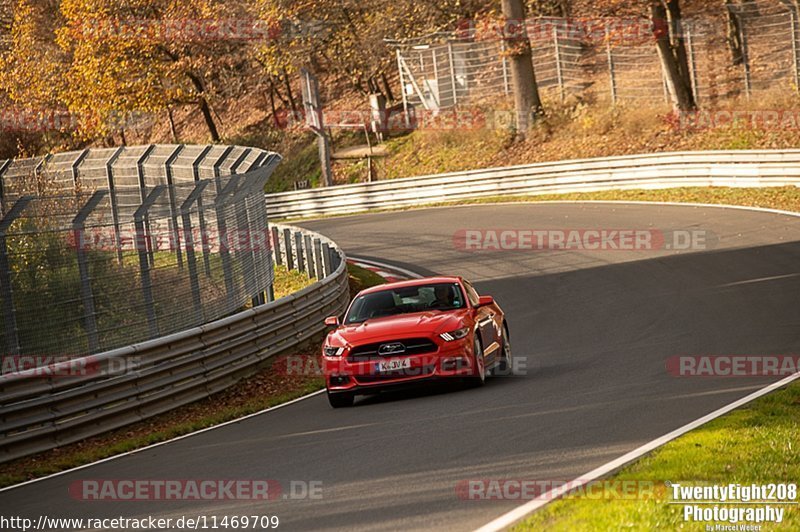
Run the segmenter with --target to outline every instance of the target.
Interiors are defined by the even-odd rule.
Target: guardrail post
[[[294,261],[292,249],[292,245],[291,230],[286,227],[283,231],[285,252],[286,254],[286,265],[288,270],[294,270]]]
[[[183,203],[180,208],[183,225],[184,240],[186,247],[187,262],[194,310],[198,317],[204,318],[196,260],[194,237],[192,232],[191,213],[192,205],[197,203],[199,212],[200,209],[202,194],[205,189],[210,183],[210,181],[197,181],[195,187]],[[201,239],[205,240],[205,235],[201,234]],[[207,243],[202,243],[203,247],[207,247]]]
[[[8,354],[15,356],[20,354],[20,348],[15,309],[13,298],[13,289],[11,281],[11,271],[9,261],[6,237],[8,229],[32,200],[32,196],[23,196],[16,201],[10,210],[0,221],[0,296],[2,296],[6,346]]]
[[[303,235],[299,231],[294,233],[295,244],[297,264],[297,270],[301,272],[305,272],[306,270],[304,257],[303,242]]]
[[[318,280],[325,279],[325,274],[323,270],[323,261],[322,254],[321,243],[320,239],[316,238],[314,239],[315,261],[315,266],[316,276]]]
[[[147,318],[149,334],[152,339],[158,336],[158,328],[152,291],[152,283],[150,275],[151,263],[151,257],[148,251],[148,243],[150,236],[147,232],[146,223],[148,211],[152,206],[166,187],[163,185],[157,185],[147,196],[134,214],[134,220],[136,231],[136,247],[138,251],[140,270],[142,290]]]
[[[283,265],[283,260],[281,254],[280,238],[278,228],[273,226],[270,231],[271,233],[271,238],[273,249],[274,258],[275,264],[279,265]]]
[[[304,237],[304,247],[306,251],[307,268],[306,268],[309,278],[313,278],[316,277],[314,261],[313,250],[311,239],[310,235],[306,234]]]
[[[97,329],[96,312],[86,251],[84,247],[85,221],[107,194],[108,190],[97,190],[84,205],[72,221],[72,229],[75,240],[77,260],[81,285],[80,289],[84,310],[84,324],[86,331],[89,349],[92,354],[99,349],[99,338]]]
[[[325,278],[333,273],[331,255],[331,249],[328,243],[322,243],[322,248],[323,262],[325,274]]]

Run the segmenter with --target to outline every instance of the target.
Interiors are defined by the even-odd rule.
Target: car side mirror
[[[487,306],[495,304],[494,303],[494,298],[491,296],[481,296],[480,295],[479,300],[477,307],[483,307]]]
[[[338,327],[340,324],[339,318],[337,316],[334,316],[326,318],[324,322],[326,326],[334,327]]]

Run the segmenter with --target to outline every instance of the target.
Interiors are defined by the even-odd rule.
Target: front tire
[[[327,391],[327,396],[331,407],[335,409],[340,408],[351,407],[354,402],[354,395],[351,393],[332,393],[329,391]]]
[[[486,377],[486,370],[482,344],[476,333],[474,341],[474,348],[473,346],[475,367],[474,374],[469,380],[469,381],[472,386],[479,387],[484,385]]]
[[[503,325],[503,341],[501,358],[498,363],[498,374],[503,375],[511,375],[513,365],[512,361],[512,357],[510,339],[508,331],[508,327],[505,322]]]

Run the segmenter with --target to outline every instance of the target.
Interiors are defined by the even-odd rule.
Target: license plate
[[[378,363],[378,371],[383,372],[388,372],[401,370],[405,369],[409,369],[411,366],[411,359],[396,359]]]

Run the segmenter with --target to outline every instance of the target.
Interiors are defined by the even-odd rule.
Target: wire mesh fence
[[[603,18],[590,20],[548,17],[527,20],[525,26],[531,46],[538,85],[545,95],[563,100],[568,94],[579,94],[603,102],[622,102],[671,103],[653,36],[653,23],[648,19]],[[766,91],[796,93],[800,84],[800,15],[797,3],[790,0],[759,0],[727,5],[738,35],[732,35],[722,17],[684,19],[679,37],[685,43],[694,95],[700,106],[711,106],[723,99],[759,96]],[[434,111],[459,105],[473,105],[511,93],[510,67],[504,30],[484,32],[472,28],[468,31],[436,34],[428,38],[395,43],[405,106],[418,107]],[[741,41],[741,57],[731,57],[731,39]]]
[[[247,306],[261,304],[272,299],[273,255],[263,191],[265,183],[281,158],[277,154],[249,148],[217,146],[175,146],[154,145],[111,149],[95,149],[0,163],[2,214],[0,221],[0,303],[3,319],[0,342],[7,356],[32,356],[43,360],[68,358],[104,351],[187,329],[226,316]]]

